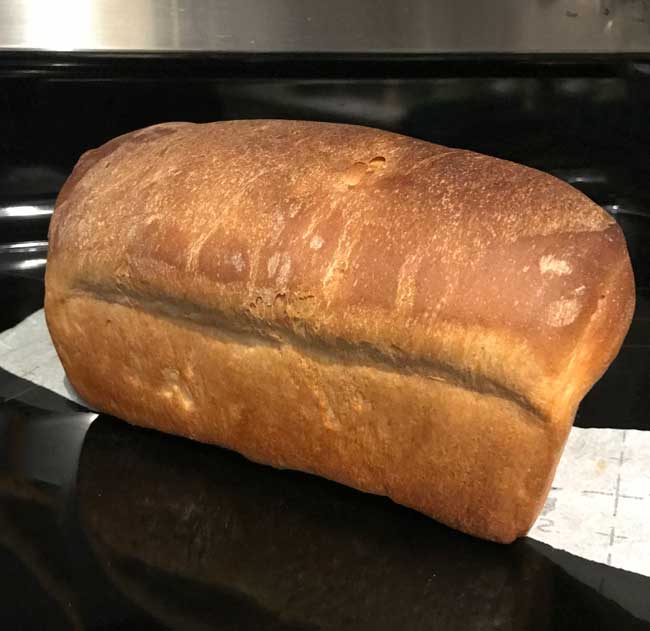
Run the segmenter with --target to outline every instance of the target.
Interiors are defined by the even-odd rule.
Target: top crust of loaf
[[[513,163],[365,127],[311,122],[258,120],[206,124],[168,123],[127,134],[83,155],[60,194],[50,231],[50,258],[60,287],[95,293],[107,299],[125,301],[236,332],[324,348],[350,360],[382,362],[393,370],[421,373],[514,400],[540,423],[561,423],[565,434],[578,402],[613,359],[628,328],[634,307],[634,280],[622,232],[612,218],[580,192],[550,175]]]

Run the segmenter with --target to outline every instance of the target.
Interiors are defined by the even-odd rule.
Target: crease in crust
[[[451,155],[464,153],[464,151],[459,149],[449,149],[449,150],[440,152],[422,159],[416,162],[410,166],[407,170],[402,173],[403,176],[408,175],[421,168],[423,165],[432,163]]]
[[[187,301],[175,299],[173,305],[165,297],[147,296],[139,292],[121,287],[111,288],[99,287],[89,282],[81,282],[70,288],[72,296],[85,296],[104,302],[142,310],[152,315],[181,323],[187,328],[197,328],[225,342],[232,342],[248,346],[266,345],[278,348],[289,346],[317,361],[325,363],[336,363],[353,366],[366,366],[407,376],[414,375],[466,390],[479,395],[487,395],[515,403],[524,413],[521,417],[530,422],[545,425],[551,422],[550,416],[526,397],[501,384],[483,376],[478,379],[468,379],[464,373],[453,366],[425,357],[409,357],[395,345],[388,351],[367,342],[352,342],[339,338],[328,340],[310,331],[305,322],[299,318],[293,319],[300,333],[283,323],[277,323],[261,319],[244,311],[231,311],[243,324],[237,323],[228,313]]]

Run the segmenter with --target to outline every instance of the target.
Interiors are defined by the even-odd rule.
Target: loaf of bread
[[[528,531],[542,507],[579,402],[618,352],[634,311],[634,281],[624,238],[615,221],[578,191],[551,176],[509,162],[364,127],[310,122],[261,120],[206,124],[168,123],[127,134],[83,155],[60,193],[51,224],[46,283],[46,315],[52,338],[71,383],[90,405],[131,423],[227,447],[261,463],[311,472],[417,509],[452,527],[483,538],[507,543]]]

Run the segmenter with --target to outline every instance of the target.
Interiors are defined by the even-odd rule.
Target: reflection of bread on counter
[[[203,125],[170,123],[127,134],[83,156],[60,193],[51,225],[46,284],[46,316],[53,340],[71,382],[89,404],[133,423],[235,449],[254,461],[312,472],[365,491],[382,494],[466,532],[506,543],[527,532],[541,509],[580,400],[613,359],[628,328],[634,305],[633,278],[623,234],[612,218],[575,189],[549,175],[508,162],[363,127],[291,121],[236,121]]]
[[[477,628],[493,617],[529,629],[535,603],[544,603],[550,569],[542,557],[524,555],[516,548],[505,549],[464,536],[406,509],[397,509],[384,499],[361,494],[311,476],[285,471],[267,471],[233,453],[127,427],[102,417],[90,428],[81,456],[78,485],[80,513],[86,534],[105,571],[124,594],[172,628],[212,628],[217,615],[220,628],[342,629],[460,629]],[[228,626],[226,621],[239,616],[254,623]]]
[[[28,481],[9,472],[0,472],[0,549],[4,548],[18,560],[43,591],[39,596],[44,599],[48,598],[55,605],[54,609],[58,615],[49,621],[53,628],[59,628],[58,623],[65,621],[66,626],[75,630],[83,628],[78,597],[66,576],[65,568],[54,563],[47,546],[39,536],[49,523],[57,525],[57,507],[55,492],[40,487],[37,483]],[[25,528],[30,522],[33,528]],[[0,615],[5,612],[3,607]]]

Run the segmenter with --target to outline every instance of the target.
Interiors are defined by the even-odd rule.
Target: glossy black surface
[[[369,496],[311,476],[256,465],[230,452],[135,428],[105,416],[97,418],[75,404],[0,371],[0,629],[606,629],[650,629],[650,579],[571,556],[527,539],[503,547],[466,537],[383,498]],[[175,59],[20,55],[0,58],[0,207],[47,207],[80,152],[122,131],[167,119],[211,120],[226,117],[279,116],[364,122],[506,157],[552,171],[579,187],[615,215],[626,233],[635,269],[638,298],[634,322],[619,357],[579,408],[576,425],[650,429],[650,206],[647,110],[650,92],[642,61],[622,58],[462,60],[392,59],[373,66],[366,60],[224,59],[202,58]],[[0,329],[8,328],[42,305],[47,216],[25,212],[0,214]]]

